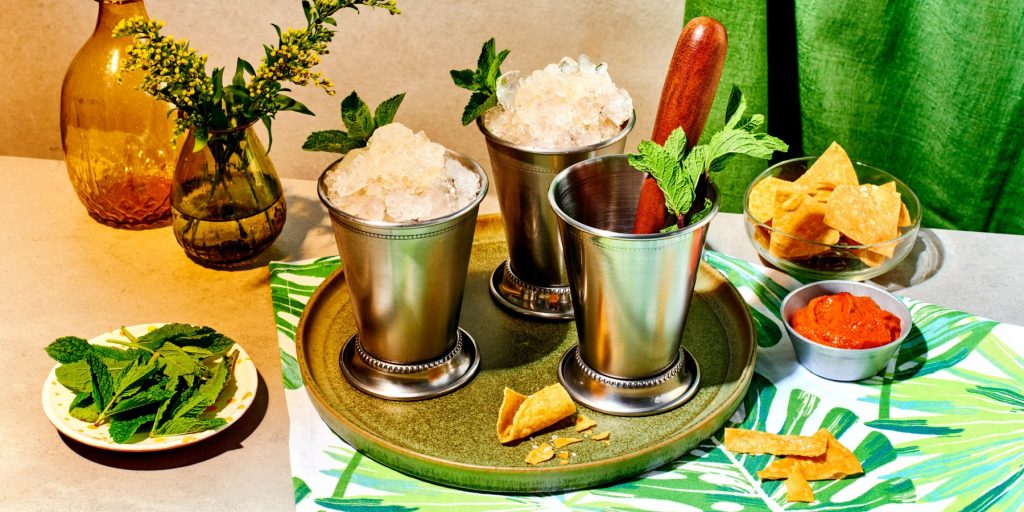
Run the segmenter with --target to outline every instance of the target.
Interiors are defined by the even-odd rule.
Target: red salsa
[[[847,292],[817,297],[813,299],[803,308],[794,313],[790,319],[790,323],[795,331],[807,338],[818,343],[829,346],[848,349],[864,349],[877,347],[888,343],[898,338],[901,332],[901,323],[899,318],[891,313],[882,309],[869,297],[855,296]]]

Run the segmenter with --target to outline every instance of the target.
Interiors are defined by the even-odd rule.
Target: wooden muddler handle
[[[684,27],[678,39],[668,70],[662,91],[651,140],[662,145],[676,127],[682,127],[686,135],[688,148],[696,145],[702,132],[713,102],[725,60],[727,45],[726,29],[715,19],[708,17],[698,17],[689,21]],[[633,232],[637,234],[656,233],[666,227],[668,214],[664,196],[653,177],[647,175],[643,182]]]

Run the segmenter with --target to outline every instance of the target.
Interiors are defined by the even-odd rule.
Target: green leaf
[[[115,406],[107,413],[111,416],[165,401],[175,394],[174,390],[157,385],[146,389],[125,399],[118,400]]]
[[[224,425],[228,422],[222,418],[201,419],[192,417],[184,417],[182,418],[174,418],[162,425],[153,437],[157,437],[190,434],[204,431],[216,428]]]
[[[351,138],[347,133],[339,130],[328,130],[324,131],[318,131],[310,133],[301,148],[308,151],[320,151],[344,154],[356,148],[365,146],[365,141]]]
[[[157,366],[156,361],[146,361],[136,360],[124,368],[118,375],[114,382],[114,395],[117,396],[121,395],[131,387],[138,384],[156,370]]]
[[[390,124],[393,120],[398,109],[405,97],[405,93],[403,92],[385,100],[378,105],[374,114],[375,127],[378,128],[385,125]]]
[[[67,388],[77,393],[85,392],[91,394],[92,384],[92,378],[89,363],[85,360],[79,360],[74,362],[61,365],[54,371],[58,382]]]
[[[123,420],[119,419],[112,420],[109,426],[109,434],[114,442],[120,444],[127,443],[135,434],[141,426],[154,420],[155,414],[147,414],[137,417]]]
[[[114,394],[114,389],[113,380],[107,367],[96,355],[89,353],[86,358],[90,371],[93,401],[100,410],[104,410],[109,404]]]
[[[96,403],[92,401],[91,395],[80,394],[76,395],[76,399],[69,407],[69,415],[72,417],[82,421],[92,423],[98,420],[100,411]],[[89,398],[80,400],[78,396],[86,396]]]
[[[250,65],[242,59],[238,58],[236,62],[236,69],[232,79],[232,85],[243,87],[245,86],[245,82],[244,73],[247,65],[251,70],[251,65]]]
[[[179,347],[170,342],[166,342],[156,351],[160,356],[160,360],[163,364],[162,371],[173,383],[180,377],[195,376],[199,374],[203,365],[197,358],[185,352]]]
[[[298,477],[293,477],[292,479],[293,483],[293,487],[294,503],[297,504],[306,498],[312,491],[305,481]]]
[[[374,119],[367,105],[354,90],[350,95],[343,99],[341,103],[341,114],[343,122],[348,130],[348,135],[353,138],[362,139],[368,139],[375,128]]]
[[[312,116],[316,115],[303,104],[283,94],[278,94],[274,99],[279,111],[290,111]]]
[[[478,92],[471,95],[469,103],[465,107],[462,119],[463,126],[468,125],[485,112],[491,108],[497,105],[497,100],[496,96],[481,92]]]
[[[50,357],[62,364],[72,363],[83,359],[92,351],[87,341],[81,338],[70,336],[58,338],[44,349]]]
[[[473,70],[469,69],[464,69],[462,70],[450,70],[451,77],[456,86],[460,88],[467,89],[471,91],[480,91],[481,85],[476,82],[474,78],[475,74]]]
[[[172,419],[187,418],[193,418],[198,416],[214,403],[223,389],[228,379],[234,358],[226,356],[218,365],[214,372],[212,377],[201,383],[195,391],[172,412]]]

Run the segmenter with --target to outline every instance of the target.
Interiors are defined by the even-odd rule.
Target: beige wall
[[[308,131],[341,127],[338,111],[339,100],[354,88],[372,105],[400,91],[408,93],[396,120],[426,133],[445,146],[467,153],[489,168],[483,138],[474,126],[462,127],[459,119],[469,93],[452,85],[447,70],[474,66],[481,42],[494,35],[500,47],[513,50],[502,69],[534,70],[567,55],[585,54],[608,63],[612,78],[633,95],[639,122],[627,144],[629,150],[650,133],[664,74],[682,22],[683,1],[572,0],[568,1],[442,0],[397,0],[404,13],[398,17],[368,10],[359,15],[349,10],[338,16],[339,33],[319,70],[335,81],[339,95],[332,97],[314,89],[299,90],[295,96],[318,114],[314,117],[282,112],[274,124],[274,144],[271,154],[281,176],[314,179],[333,158],[329,155],[303,152],[300,148]],[[67,66],[93,28],[98,5],[88,0],[0,0],[0,67],[6,76],[0,94],[0,154],[58,159],[62,158],[58,126],[60,85]],[[194,47],[210,55],[210,66],[233,66],[236,55],[256,62],[262,54],[261,45],[275,37],[270,22],[293,27],[303,22],[299,0],[145,0],[150,16],[166,21],[166,33],[191,40]]]

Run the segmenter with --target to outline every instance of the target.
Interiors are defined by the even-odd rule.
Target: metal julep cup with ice
[[[527,316],[544,319],[565,320],[573,318],[573,304],[569,297],[568,280],[563,261],[555,214],[547,204],[546,195],[554,176],[570,165],[598,156],[622,153],[626,137],[635,124],[636,117],[634,112],[618,134],[601,142],[573,149],[559,150],[543,150],[511,143],[496,136],[488,129],[482,117],[477,119],[477,126],[485,137],[509,252],[509,259],[499,265],[492,275],[490,285],[491,295],[504,307]]]
[[[475,342],[469,334],[458,326],[479,205],[488,190],[487,175],[476,162],[462,154],[447,150],[447,158],[456,160],[479,176],[481,188],[476,197],[466,206],[446,216],[419,222],[390,222],[365,220],[341,211],[329,200],[324,181],[330,170],[324,172],[318,183],[319,197],[328,210],[339,251],[358,331],[342,348],[341,361],[343,373],[353,386],[373,396],[404,401],[431,398],[450,392],[471,380],[479,367],[479,353]]]
[[[718,211],[717,188],[708,187],[713,210],[698,222],[679,231],[640,235],[631,234],[643,175],[629,165],[625,154],[595,158],[571,166],[555,177],[549,191],[549,201],[558,219],[580,343],[565,353],[559,366],[559,378],[574,399],[591,408],[615,415],[648,415],[674,408],[689,400],[698,388],[699,370],[693,357],[682,346],[683,330],[710,221]]]

